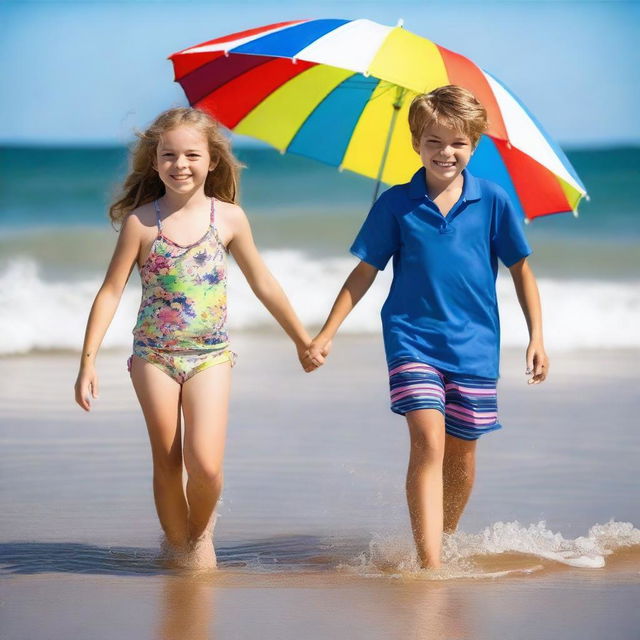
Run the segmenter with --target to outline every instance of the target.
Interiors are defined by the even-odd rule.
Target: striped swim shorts
[[[483,434],[502,428],[497,421],[497,404],[496,379],[474,377],[442,372],[427,364],[417,362],[399,361],[389,365],[389,379],[391,399],[391,410],[397,414],[404,415],[409,412],[422,409],[437,409],[445,416],[445,429],[447,434],[466,440],[476,440]]]

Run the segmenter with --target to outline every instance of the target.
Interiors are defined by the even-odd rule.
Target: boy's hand
[[[526,356],[527,368],[526,375],[532,375],[527,384],[538,384],[544,381],[548,375],[549,365],[549,360],[543,347],[542,343],[535,341],[531,341],[527,349]]]
[[[96,369],[91,365],[81,367],[75,385],[75,401],[86,411],[90,411],[91,405],[91,398],[98,399],[98,381]]]
[[[331,347],[331,340],[324,339],[320,333],[312,341],[308,346],[304,356],[303,366],[307,372],[312,371],[324,364],[326,356],[329,354]]]

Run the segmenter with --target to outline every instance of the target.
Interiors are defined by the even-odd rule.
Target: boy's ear
[[[411,137],[412,145],[412,146],[415,152],[419,154],[420,150],[419,140],[418,140],[413,136]]]

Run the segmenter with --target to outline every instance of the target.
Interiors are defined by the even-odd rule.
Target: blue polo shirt
[[[421,168],[408,183],[392,187],[377,198],[351,248],[352,254],[382,271],[392,256],[394,273],[390,291],[381,313],[387,363],[404,360],[424,362],[446,372],[498,379],[500,328],[495,284],[499,258],[507,268],[532,253],[523,231],[523,223],[503,189],[492,182],[474,177],[465,168],[462,196],[445,217],[427,194],[425,169]]]

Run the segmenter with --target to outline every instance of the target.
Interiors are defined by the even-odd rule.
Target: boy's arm
[[[545,351],[543,342],[541,304],[536,279],[525,257],[509,268],[514,284],[519,302],[526,320],[529,332],[530,341],[526,352],[527,374],[533,374],[527,383],[531,384],[537,384],[544,381],[548,375],[549,361]]]
[[[328,354],[331,342],[343,321],[368,290],[378,274],[379,269],[361,260],[347,278],[336,299],[327,320],[321,330],[311,343],[307,352],[309,360],[313,363],[323,361],[323,357]]]

